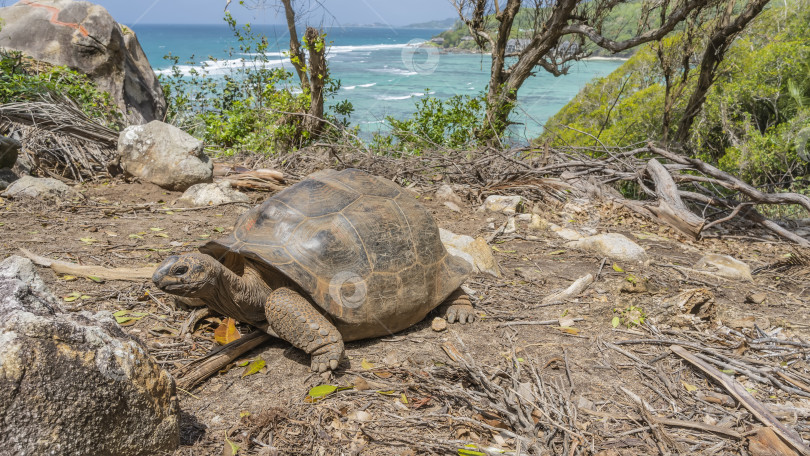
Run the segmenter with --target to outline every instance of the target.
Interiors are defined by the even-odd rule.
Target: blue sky
[[[317,1],[311,1],[313,11],[309,17],[309,23],[315,25],[365,24],[378,22],[394,26],[454,17],[456,13],[449,0],[320,0],[321,8]],[[225,0],[95,0],[95,2],[107,8],[117,21],[128,25],[143,24],[187,24],[191,23],[204,24],[221,23]],[[284,23],[283,15],[278,16],[275,7],[249,11],[239,4],[239,0],[233,0],[229,9],[240,22],[263,23]],[[272,5],[280,2],[269,0],[266,2]],[[299,1],[298,4],[310,4]]]

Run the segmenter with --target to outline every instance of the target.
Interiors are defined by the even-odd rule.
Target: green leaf
[[[243,378],[247,376],[255,374],[261,371],[265,367],[266,363],[263,359],[257,358],[247,366],[241,377]]]
[[[621,318],[618,316],[614,316],[616,317],[613,317],[611,324],[613,328],[615,328],[619,327],[621,323]]]
[[[467,445],[463,448],[458,449],[458,456],[486,456],[486,454],[477,450],[477,446],[473,445]]]
[[[566,253],[566,250],[558,250],[549,253],[550,256],[559,255]]]
[[[618,264],[614,263],[613,263],[612,267],[614,271],[618,272],[620,273],[625,272]]]
[[[337,386],[331,385],[322,385],[311,388],[308,395],[313,399],[317,399],[322,398],[337,391]]]
[[[226,443],[225,447],[223,451],[223,455],[232,456],[237,456],[240,449],[240,447],[230,440],[228,439],[227,434],[225,439]]]
[[[94,276],[87,276],[88,279],[94,282],[99,283],[104,283],[104,280],[98,277]]]

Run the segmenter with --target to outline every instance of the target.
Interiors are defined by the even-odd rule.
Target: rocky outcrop
[[[31,176],[24,176],[21,178],[13,181],[1,196],[18,199],[32,198],[56,201],[66,201],[82,199],[85,197],[82,194],[62,182],[52,178],[38,178]],[[1,180],[3,175],[0,175]]]
[[[251,199],[245,194],[233,189],[228,181],[221,181],[217,183],[194,185],[184,192],[178,202],[198,207],[212,205],[216,205],[232,203],[249,203]]]
[[[141,124],[157,119],[163,119],[166,109],[166,104],[161,87],[133,31],[118,24],[102,6],[83,1],[61,0],[22,0],[11,6],[0,9],[0,19],[3,25],[0,31],[0,47],[21,51],[34,59],[58,66],[66,66],[89,76],[102,91],[107,91],[125,114],[129,124]]]
[[[153,121],[145,125],[133,126],[126,129],[120,134],[118,146],[121,167],[126,173],[170,190],[183,191],[196,184],[213,182],[213,164],[203,151],[203,143],[177,128],[159,121]]]
[[[178,407],[173,378],[154,362],[140,344],[126,335],[108,313],[64,313],[36,272],[30,260],[14,256],[0,263],[0,417],[0,442],[3,454],[32,454],[74,455],[81,454],[129,455],[147,455],[171,452],[179,444]]]

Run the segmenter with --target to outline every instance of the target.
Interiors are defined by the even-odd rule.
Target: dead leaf
[[[353,382],[355,389],[360,390],[358,391],[363,391],[371,389],[370,385],[369,384],[366,380],[361,377],[356,377]]]
[[[376,371],[372,373],[381,378],[386,379],[391,377],[394,375],[390,372],[386,371]]]
[[[688,392],[693,392],[698,390],[698,387],[696,386],[683,381],[681,382],[685,388]]]
[[[225,345],[241,338],[241,335],[236,327],[236,321],[231,318],[225,318],[222,323],[214,330],[215,341],[221,345]]]
[[[364,358],[363,358],[361,362],[361,365],[362,369],[367,370],[373,369],[374,368],[374,364],[368,361]]]

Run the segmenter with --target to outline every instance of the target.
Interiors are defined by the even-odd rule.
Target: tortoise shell
[[[231,236],[207,244],[201,250],[221,260],[230,252],[272,267],[294,282],[328,315],[343,334],[350,333],[353,339],[386,335],[406,328],[420,321],[462,284],[471,271],[467,262],[448,253],[441,241],[438,228],[433,218],[417,200],[391,181],[354,169],[318,173],[278,193],[240,217]]]

